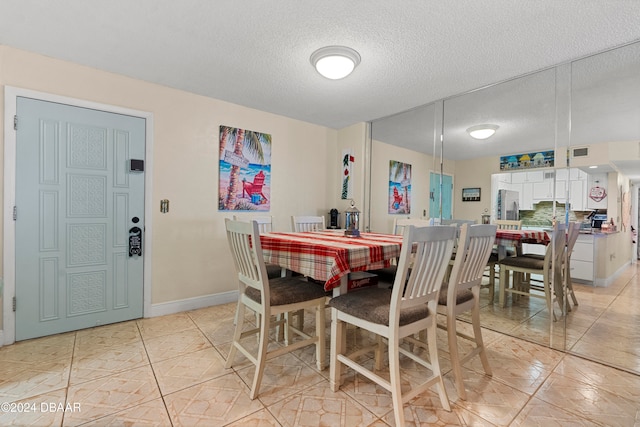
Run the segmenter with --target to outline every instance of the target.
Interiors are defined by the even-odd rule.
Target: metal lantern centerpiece
[[[359,215],[360,211],[355,207],[355,202],[351,199],[351,204],[349,208],[345,210],[345,236],[350,237],[360,237],[359,226]]]

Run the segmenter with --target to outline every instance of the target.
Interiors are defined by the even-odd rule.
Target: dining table
[[[344,230],[324,230],[305,232],[269,232],[261,233],[260,238],[265,263],[275,264],[292,271],[325,283],[323,288],[327,291],[332,291],[334,296],[347,292],[349,273],[390,267],[392,261],[400,255],[403,236],[398,235],[368,232],[361,232],[359,237],[345,236]]]
[[[545,231],[541,230],[519,229],[521,230],[503,229],[497,229],[496,234],[495,243],[498,247],[498,258],[503,259],[506,255],[506,247],[515,247],[519,253],[523,243],[525,243],[548,245],[550,242],[550,235]]]

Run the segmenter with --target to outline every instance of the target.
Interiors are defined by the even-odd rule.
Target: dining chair
[[[325,216],[291,216],[292,230],[295,232],[320,231],[325,230]]]
[[[455,227],[442,226],[416,227],[411,225],[405,228],[397,272],[393,288],[369,288],[334,297],[329,303],[332,310],[330,365],[330,384],[333,391],[337,391],[342,383],[342,365],[346,365],[391,392],[396,426],[404,426],[403,404],[435,384],[442,404],[447,411],[450,407],[439,363],[436,335],[437,328],[436,315],[438,296],[453,249],[456,233]],[[421,384],[403,394],[400,374],[401,354],[431,370],[431,375]],[[347,352],[345,335],[347,323],[376,334],[378,338],[373,346]],[[360,356],[373,351],[375,358],[374,370],[382,370],[383,338],[387,340],[390,378],[385,378],[357,362],[364,361]],[[402,339],[429,351],[429,361],[421,358],[417,352],[408,350],[400,346]],[[427,331],[427,342],[411,337],[422,331]],[[409,268],[412,261],[413,267]]]
[[[462,224],[453,266],[449,279],[440,291],[438,302],[437,312],[446,316],[446,328],[448,336],[449,352],[457,391],[460,398],[465,400],[466,396],[462,376],[462,365],[475,356],[479,355],[486,375],[492,375],[481,333],[480,316],[480,287],[483,277],[485,266],[493,248],[497,226],[485,224],[472,225]],[[456,323],[456,316],[471,310],[473,333],[473,337],[457,330]],[[473,349],[463,356],[459,356],[458,337],[473,342]]]
[[[494,222],[496,226],[497,224],[498,229],[520,230],[522,227],[522,220],[497,220]]]
[[[488,271],[488,284],[481,285],[481,288],[488,288],[489,292],[489,301],[493,303],[495,296],[495,291],[496,273],[499,276],[499,271],[496,272],[496,267],[499,267],[499,259],[497,247],[494,247],[494,249],[489,257],[486,267]],[[518,230],[522,229],[522,220],[497,220],[493,223],[497,226],[497,229],[501,229]],[[518,254],[517,249],[507,249],[507,256],[514,256]]]
[[[557,300],[562,308],[561,277],[561,271],[562,259],[565,248],[566,236],[565,232],[566,228],[565,224],[556,224],[553,229],[551,241],[547,246],[544,258],[522,255],[506,257],[499,262],[500,272],[499,289],[499,302],[501,307],[505,306],[507,293],[514,295],[525,295],[545,299],[550,315],[556,320],[555,312],[553,308],[553,302]],[[531,274],[542,275],[542,286],[532,284]],[[509,286],[510,272],[514,272],[513,285]],[[550,288],[553,280],[554,289]],[[533,293],[534,290],[541,293]],[[530,278],[525,281],[525,277]]]
[[[234,215],[233,219],[237,221],[256,221],[258,225],[259,231],[261,233],[266,233],[272,231],[272,216],[253,216],[244,218],[238,215]],[[267,274],[268,278],[271,279],[284,276],[286,275],[286,270],[278,265],[274,264],[266,264]]]
[[[392,234],[397,235],[402,235],[405,228],[410,225],[418,227],[424,227],[430,225],[428,220],[422,219],[400,218],[395,217],[393,223]],[[385,283],[391,285],[393,284],[397,270],[398,260],[394,259],[389,267],[371,270],[369,272],[377,275],[379,282]]]
[[[572,266],[570,265],[572,252],[580,232],[581,222],[573,221],[568,224],[567,240],[566,244],[565,253],[562,258],[562,268],[563,278],[566,279],[566,284],[568,293],[571,297],[574,305],[579,305],[573,289],[572,284],[570,271]],[[545,255],[524,253],[524,256],[532,257],[534,258],[543,259]],[[570,305],[567,305],[567,310],[571,311]]]
[[[575,295],[572,284],[571,275],[571,256],[576,242],[578,238],[580,233],[581,223],[576,221],[569,224],[569,229],[567,239],[567,245],[565,263],[563,271],[566,278],[566,282],[567,290],[572,299],[574,305],[578,305],[578,301]]]
[[[225,222],[228,243],[236,267],[239,287],[238,306],[238,317],[230,352],[225,364],[225,368],[232,368],[237,350],[239,351],[256,366],[249,397],[254,400],[258,395],[267,360],[309,345],[316,345],[316,363],[319,370],[324,369],[325,343],[325,294],[323,288],[309,282],[299,277],[282,277],[268,280],[261,247],[259,230],[257,222],[234,221],[227,218]],[[311,336],[291,326],[287,313],[303,309],[315,309],[316,317],[315,334]],[[285,344],[268,352],[269,328],[278,325],[283,325],[285,329]],[[256,328],[244,331],[245,311],[247,307],[260,316]],[[256,355],[242,342],[247,336],[258,336],[258,349]],[[272,322],[272,315],[286,314],[284,318]],[[298,335],[301,339],[294,342],[292,333]]]
[[[441,221],[441,225],[451,225],[455,224],[459,226],[463,224],[467,224],[472,225],[477,223],[477,221],[475,220],[454,219],[453,219],[442,219]]]
[[[259,233],[272,232],[272,216],[267,215],[263,216],[256,216],[246,217],[237,215],[233,215],[233,220],[238,221],[255,221],[258,225]],[[287,275],[287,270],[276,264],[265,263],[268,279],[274,279],[279,277],[283,277]],[[284,339],[284,332],[282,328],[278,328],[278,340]],[[236,325],[238,319],[239,313],[237,309],[234,321],[234,325]],[[259,316],[256,312],[256,320]]]

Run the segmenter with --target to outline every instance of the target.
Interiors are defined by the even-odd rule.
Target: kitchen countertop
[[[619,231],[617,230],[611,230],[591,229],[581,229],[578,234],[601,236],[609,235],[619,233]],[[551,228],[544,228],[543,231],[547,232],[551,232],[554,230]]]
[[[601,236],[615,234],[619,233],[619,231],[617,230],[606,230],[606,231],[595,229],[591,229],[593,230],[580,230],[580,234],[584,234],[599,235]]]

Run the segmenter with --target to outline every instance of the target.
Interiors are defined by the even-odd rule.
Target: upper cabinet
[[[606,209],[606,201],[597,203],[587,197],[588,189],[592,188],[591,183],[601,183],[606,181],[606,174],[597,175],[593,178],[580,169],[574,168],[568,169],[542,169],[534,171],[495,174],[493,182],[497,189],[505,189],[520,192],[520,210],[535,210],[535,204],[544,201],[550,201],[554,199],[562,203],[568,200],[572,210],[580,211],[602,207]],[[592,203],[587,203],[588,198]]]

